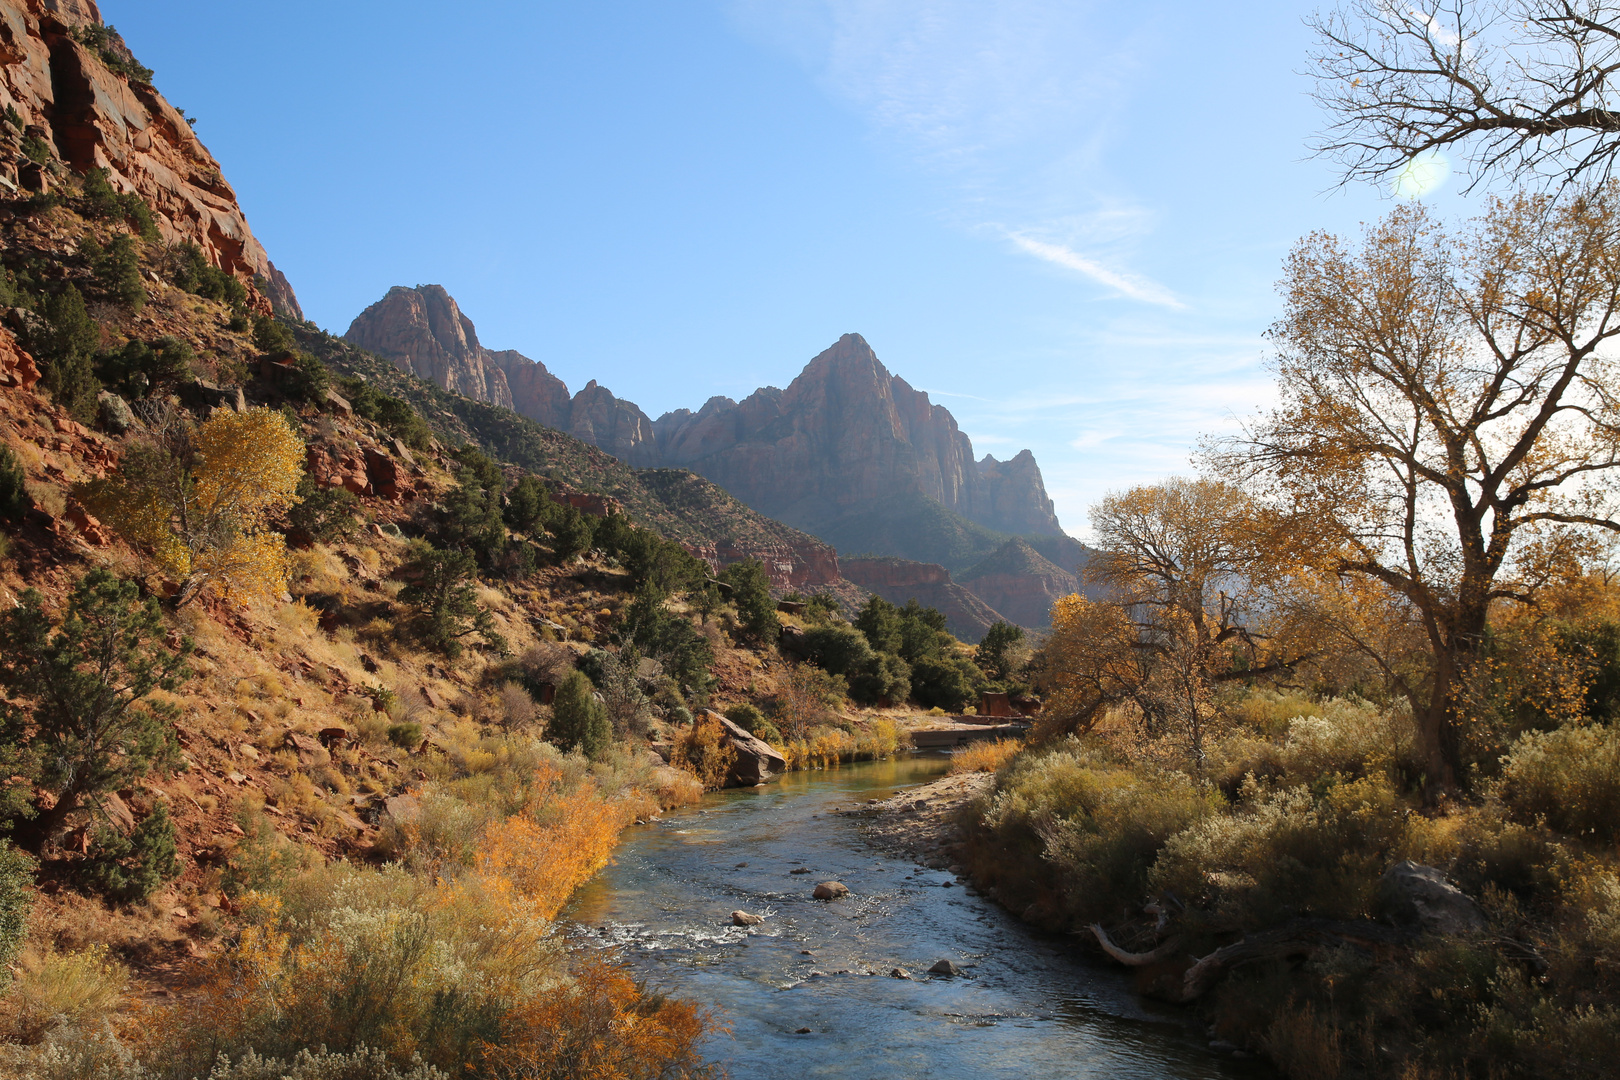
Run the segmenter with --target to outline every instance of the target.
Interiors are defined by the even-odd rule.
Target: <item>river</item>
[[[619,949],[624,959],[659,989],[717,1006],[733,1032],[712,1039],[705,1051],[738,1078],[1018,1077],[1022,1080],[1087,1076],[1114,1080],[1271,1076],[1267,1069],[1215,1055],[1186,1012],[1155,1009],[1134,995],[1125,974],[1081,960],[1066,939],[1036,935],[986,899],[955,886],[952,875],[891,858],[864,843],[857,819],[833,812],[940,776],[948,764],[942,757],[915,757],[791,775],[765,788],[723,792],[627,833],[613,864],[578,894],[566,916],[578,941]],[[817,903],[810,891],[823,880],[841,880],[852,892],[846,900]],[[746,929],[729,925],[734,908],[768,916],[762,926]],[[948,958],[967,971],[957,979],[929,975],[928,967]],[[897,967],[912,973],[911,981],[888,976]]]

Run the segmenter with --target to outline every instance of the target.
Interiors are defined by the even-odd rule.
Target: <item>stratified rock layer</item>
[[[219,165],[180,114],[153,88],[111,70],[97,52],[81,44],[72,33],[83,25],[100,25],[101,17],[94,0],[0,0],[0,112],[13,107],[22,121],[22,132],[0,123],[0,179],[15,191],[24,171],[49,188],[57,163],[81,175],[93,167],[104,168],[117,191],[138,193],[151,210],[165,243],[195,243],[213,264],[253,287],[251,306],[267,314],[271,307],[301,320],[302,313],[292,289],[253,234]],[[41,171],[21,158],[14,144],[34,135],[51,148],[56,158]],[[116,38],[109,47],[121,55],[128,52]]]

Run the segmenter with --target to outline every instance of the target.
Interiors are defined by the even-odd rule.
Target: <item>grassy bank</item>
[[[1175,999],[1185,996],[1187,968],[1223,946],[1309,925],[1327,929],[1312,940],[1234,967],[1195,1002],[1221,1038],[1264,1054],[1294,1077],[1570,1077],[1604,1075],[1620,1045],[1620,732],[1598,724],[1526,734],[1510,745],[1497,779],[1479,784],[1479,797],[1425,809],[1416,789],[1409,717],[1359,700],[1323,701],[1258,692],[1236,703],[1201,767],[1193,767],[1163,744],[1131,736],[1128,724],[1027,749],[999,766],[993,789],[969,809],[965,857],[975,879],[1015,913],[1051,930],[1081,932],[1100,923],[1120,950],[1152,961],[1135,967],[1142,990]],[[1478,906],[1483,922],[1461,933],[1401,933],[1380,876],[1404,859],[1439,868]]]

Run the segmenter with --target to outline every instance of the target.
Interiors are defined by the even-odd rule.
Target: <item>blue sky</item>
[[[262,241],[292,282],[309,317],[337,333],[393,284],[443,283],[459,300],[487,346],[522,350],[578,389],[592,377],[653,414],[789,382],[811,357],[848,331],[863,333],[889,368],[949,407],[982,455],[1034,450],[1066,528],[1084,536],[1086,508],[1105,492],[1184,471],[1199,435],[1225,430],[1271,398],[1262,333],[1279,312],[1274,286],[1289,245],[1315,228],[1352,233],[1392,205],[1368,187],[1336,192],[1328,165],[1306,158],[1305,140],[1322,125],[1304,76],[1309,4],[988,0],[593,0],[592,4],[494,0],[223,4],[184,0],[104,0],[103,9],[222,163]],[[1455,213],[1471,207],[1444,187],[1433,199]]]

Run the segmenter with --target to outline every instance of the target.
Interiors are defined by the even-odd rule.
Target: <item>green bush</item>
[[[1526,821],[1543,820],[1562,832],[1613,844],[1620,836],[1620,730],[1603,724],[1524,734],[1513,745],[1503,763],[1503,799],[1516,817]]]
[[[803,637],[802,645],[808,658],[828,672],[844,677],[848,684],[851,697],[860,704],[873,705],[884,699],[899,702],[906,700],[912,692],[911,669],[898,655],[875,652],[862,632],[846,625],[824,625],[810,629]]]
[[[296,341],[291,331],[275,317],[262,315],[253,317],[253,339],[255,347],[263,354],[280,354],[293,352],[296,348]]]
[[[128,234],[118,233],[103,247],[88,235],[80,241],[79,253],[88,263],[98,288],[110,299],[137,312],[141,310],[148,297],[141,275],[135,239]]]
[[[100,385],[94,374],[92,357],[101,340],[100,329],[90,317],[82,295],[70,284],[64,291],[46,298],[42,312],[44,328],[32,345],[41,362],[42,383],[50,392],[54,401],[69,411],[81,422],[91,423],[95,416]]]
[[[542,529],[547,518],[553,511],[554,505],[544,484],[537,477],[526,473],[507,493],[503,513],[506,524],[515,531],[532,534]]]
[[[784,740],[781,731],[755,706],[747,702],[729,707],[724,715],[730,720],[757,738],[776,746],[782,745]]]
[[[938,658],[921,656],[911,663],[910,687],[913,699],[920,705],[927,708],[940,708],[953,713],[961,713],[968,703],[976,699],[983,677],[976,665],[964,658],[955,656]]]
[[[32,887],[35,864],[29,856],[8,844],[0,843],[0,992],[4,991],[11,978],[10,965],[19,952],[26,937],[27,918],[33,901]]]
[[[752,734],[757,734],[757,727],[766,721],[762,712],[754,705],[747,703],[741,703],[727,708],[724,714],[728,719]]]
[[[89,857],[80,867],[79,877],[86,886],[116,901],[132,903],[146,900],[165,882],[178,876],[181,868],[177,859],[177,840],[171,819],[164,804],[160,801],[127,838],[110,828],[102,827],[97,830]]]
[[[769,579],[762,564],[755,560],[747,560],[725,567],[718,579],[730,587],[729,599],[735,606],[745,636],[759,643],[774,644],[780,636],[780,621],[777,616],[776,603],[771,594]]]
[[[231,851],[225,865],[221,886],[228,896],[240,896],[248,892],[272,892],[281,887],[310,862],[310,853],[295,842],[282,835],[264,813],[243,807],[236,814],[236,823],[244,832]]]
[[[52,148],[44,139],[37,135],[31,134],[25,137],[21,144],[21,151],[28,160],[37,164],[44,165],[50,162],[54,155]]]
[[[352,493],[340,487],[319,487],[307,473],[300,481],[296,493],[300,500],[288,513],[289,532],[307,537],[309,542],[328,543],[345,539],[353,535],[357,527],[356,515],[361,508],[360,500]]]
[[[627,609],[617,634],[621,642],[635,647],[642,655],[657,660],[668,674],[685,692],[703,694],[712,682],[709,669],[714,660],[712,647],[685,616],[669,610],[665,595],[649,582],[638,588],[635,598]]]
[[[564,752],[578,750],[593,760],[601,758],[612,742],[612,728],[603,705],[596,700],[591,682],[581,671],[575,670],[568,673],[557,687],[553,703],[553,716],[547,730],[547,739]]]
[[[475,588],[476,564],[472,557],[462,552],[442,550],[422,541],[415,541],[399,574],[408,582],[399,594],[400,601],[414,609],[412,628],[420,641],[453,660],[463,652],[462,639],[476,633],[490,646],[503,653],[506,648],[505,640],[496,632],[490,614],[477,603]]]
[[[195,355],[187,342],[170,336],[164,336],[150,343],[132,340],[116,351],[102,354],[97,359],[96,367],[101,380],[127,399],[133,400],[169,390],[191,378]]]
[[[567,563],[591,548],[594,532],[592,520],[572,506],[562,506],[550,529],[553,536],[552,548],[558,563]]]
[[[183,243],[170,250],[167,258],[169,279],[179,288],[204,298],[226,303],[238,312],[245,311],[247,288],[232,275],[212,265],[202,250],[193,243]]]
[[[387,735],[390,741],[395,745],[405,749],[414,749],[421,745],[423,733],[422,724],[414,722],[401,722],[388,726]]]
[[[1024,628],[999,620],[986,633],[976,649],[975,660],[988,678],[998,680],[1009,679],[1013,674],[1009,657],[1012,649],[1024,640]]]
[[[189,673],[183,660],[192,647],[187,639],[174,651],[163,647],[164,628],[156,599],[141,600],[139,586],[98,568],[83,576],[71,594],[62,625],[53,632],[38,591],[25,590],[18,605],[0,614],[0,687],[33,704],[28,709],[0,701],[0,744],[30,748],[41,759],[38,782],[55,796],[54,806],[40,815],[41,834],[47,834],[100,793],[130,786],[155,768],[166,768],[180,759],[174,729],[175,707],[147,699],[153,690],[173,691]]]
[[[90,170],[84,177],[82,198],[84,215],[93,219],[126,221],[146,240],[157,240],[159,234],[150,209],[137,193],[132,192],[120,194],[111,186],[108,170],[97,167]]]
[[[1149,879],[1154,891],[1170,890],[1223,925],[1262,928],[1301,914],[1354,919],[1372,915],[1378,879],[1407,835],[1405,818],[1393,788],[1383,776],[1329,783],[1318,798],[1304,788],[1290,788],[1249,799],[1252,810],[1210,817],[1169,839]]]
[[[1022,852],[1030,864],[1051,867],[1068,917],[1078,923],[1116,915],[1128,905],[1138,904],[1146,893],[1148,876],[1167,840],[1222,808],[1220,797],[1179,772],[1125,766],[1105,759],[1071,742],[1049,750],[1021,754],[998,776],[997,793],[981,817],[995,844],[1009,853]],[[1007,870],[1016,877],[1020,868],[1013,866]]]
[[[25,473],[14,452],[7,446],[0,444],[0,521],[19,521],[32,504],[32,499],[27,492],[25,484]]]

